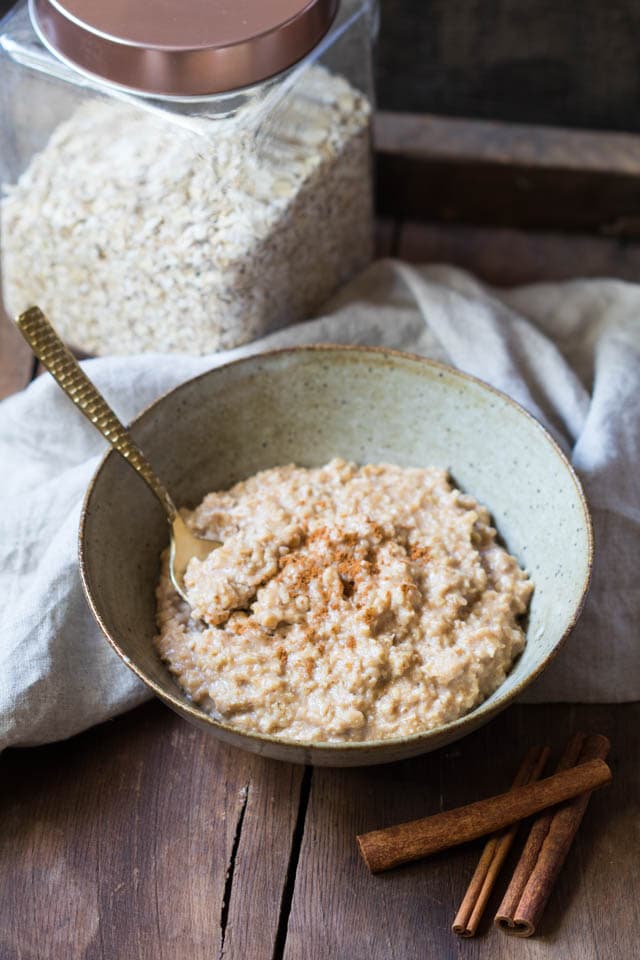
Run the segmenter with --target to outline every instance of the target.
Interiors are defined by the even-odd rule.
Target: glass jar
[[[63,337],[78,351],[99,355],[155,351],[201,353],[228,348],[309,316],[341,284],[368,262],[372,253],[372,207],[370,127],[372,105],[371,42],[376,5],[368,0],[239,0],[235,5],[213,0],[171,0],[162,4],[97,3],[93,0],[34,0],[15,9],[0,25],[0,96],[2,148],[0,242],[4,307],[12,316],[35,303],[46,312]]]

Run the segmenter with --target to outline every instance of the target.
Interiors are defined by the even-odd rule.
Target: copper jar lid
[[[113,84],[147,95],[182,97],[201,97],[245,87],[273,76],[290,67],[311,51],[328,31],[339,5],[339,0],[161,0],[30,0],[31,18],[39,35],[52,52],[82,71]]]

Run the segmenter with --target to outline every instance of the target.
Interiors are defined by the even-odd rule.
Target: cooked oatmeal
[[[436,468],[404,468],[387,464],[362,466],[335,459],[322,468],[306,469],[290,465],[263,471],[227,491],[210,493],[185,519],[198,534],[224,542],[205,561],[191,560],[185,579],[190,607],[175,593],[168,575],[168,557],[165,552],[158,590],[158,652],[192,700],[215,715],[243,729],[301,740],[326,741],[365,740],[402,736],[429,729],[460,717],[490,695],[502,682],[526,642],[519,618],[526,612],[533,585],[514,558],[499,544],[487,510],[452,485],[446,472]]]

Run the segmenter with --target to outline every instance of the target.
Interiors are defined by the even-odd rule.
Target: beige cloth
[[[640,524],[640,286],[608,280],[536,285],[506,291],[490,290],[462,271],[444,266],[414,268],[391,261],[378,261],[345,288],[316,320],[281,331],[244,348],[205,358],[153,356],[88,360],[86,370],[125,421],[167,388],[227,360],[275,346],[325,341],[384,345],[435,357],[470,372],[511,395],[546,424],[570,456],[585,485],[595,522],[596,560],[591,593],[579,625],[548,671],[524,695],[528,701],[624,701],[640,697],[640,659],[638,655]],[[76,539],[81,500],[105,444],[46,375],[0,406],[0,596],[0,745],[33,744],[63,738],[138,704],[149,694],[104,642],[83,598],[76,564]]]

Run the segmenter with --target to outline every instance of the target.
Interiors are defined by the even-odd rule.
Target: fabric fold
[[[546,426],[568,454],[582,479],[593,512],[596,540],[596,558],[591,592],[578,626],[548,670],[525,693],[526,701],[625,701],[640,697],[640,663],[635,636],[640,615],[637,574],[640,544],[640,286],[611,280],[542,284],[506,290],[490,289],[462,270],[441,265],[416,268],[390,259],[376,262],[335,296],[319,317],[234,350],[210,356],[156,355],[94,359],[83,366],[123,420],[130,420],[153,399],[187,379],[224,362],[271,348],[318,342],[381,345],[432,357],[479,377],[517,400]],[[141,703],[149,694],[104,641],[83,597],[77,565],[77,529],[82,500],[105,444],[47,374],[0,405],[0,596],[0,747],[48,742],[66,737]]]

